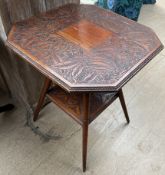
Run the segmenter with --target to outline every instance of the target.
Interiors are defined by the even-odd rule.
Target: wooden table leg
[[[82,133],[82,154],[83,168],[83,172],[87,171],[86,170],[87,154],[88,137],[88,130],[89,120],[88,122],[89,114],[89,93],[85,93],[84,95],[83,93],[83,106],[84,104],[83,108],[84,112],[83,118]]]
[[[42,107],[46,94],[50,86],[52,81],[46,77],[44,83],[43,88],[42,88],[38,103],[34,113],[34,117],[33,119],[35,122],[38,118],[38,115]]]
[[[121,88],[118,93],[119,94],[119,98],[121,103],[122,108],[124,112],[127,123],[130,123],[130,121],[127,109],[125,102],[123,92]]]

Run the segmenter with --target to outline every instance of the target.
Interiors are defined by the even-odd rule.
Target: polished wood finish
[[[83,125],[84,115],[83,116],[84,111],[83,106],[83,96],[84,94],[79,92],[79,93],[74,92],[68,93],[61,88],[57,86],[54,87],[48,91],[47,96],[58,106],[64,111],[68,114],[77,122],[81,125]],[[113,93],[109,92],[94,92],[90,94],[90,103],[92,104],[89,108],[89,116],[88,121],[89,125],[101,112],[103,112],[106,107],[107,107],[118,97],[116,92]]]
[[[108,37],[112,36],[112,32],[109,31],[104,29],[105,28],[100,27],[97,25],[93,23],[86,20],[81,20],[81,21],[68,27],[63,30],[61,30],[58,32],[56,33],[58,34],[61,36],[62,36],[68,40],[76,44],[81,46],[82,48],[87,49],[91,49],[104,42]]]
[[[87,171],[86,170],[87,155],[87,151],[88,137],[88,128],[89,114],[90,100],[91,102],[90,98],[90,94],[88,93],[84,93],[83,96],[83,118],[82,133],[82,156],[83,168],[83,172]]]
[[[70,4],[60,8],[44,13],[24,21],[19,22],[15,24],[9,34],[7,43],[10,48],[34,66],[41,72],[68,91],[114,91],[118,90],[140,70],[163,48],[161,43],[153,31],[149,28],[111,12],[92,5],[80,5]]]
[[[51,84],[51,80],[47,78],[45,78],[44,84],[40,95],[38,103],[36,109],[34,113],[34,121],[36,121],[38,117],[38,115],[41,109],[44,102],[45,97]]]
[[[130,123],[130,121],[127,109],[125,102],[123,92],[121,88],[118,93],[120,102],[121,102],[121,104],[123,111],[124,112],[127,123]]]
[[[88,127],[91,122],[112,103],[115,99],[119,97],[127,122],[128,123],[130,122],[122,90],[121,88],[118,92],[82,92],[84,93],[78,92],[71,92],[69,93],[64,90],[58,86],[56,85],[50,88],[51,82],[50,80],[46,78],[45,81],[38,104],[36,110],[34,114],[34,120],[35,122],[37,118],[39,113],[39,110],[40,112],[46,93],[48,98],[75,120],[76,122],[82,126],[82,157],[83,169],[84,173],[86,170],[87,154],[88,132]]]
[[[95,6],[87,5],[78,5],[70,4],[56,9],[17,23],[13,26],[8,38],[7,45],[14,51],[27,61],[47,77],[45,81],[37,107],[34,116],[34,120],[36,120],[46,95],[58,106],[82,126],[82,145],[83,171],[86,170],[88,132],[88,125],[106,108],[118,97],[119,97],[127,122],[130,122],[123,94],[122,89],[123,85],[135,75],[140,70],[157,54],[162,50],[163,46],[155,34],[151,29],[113,13]],[[57,85],[54,87],[50,87],[51,81]]]

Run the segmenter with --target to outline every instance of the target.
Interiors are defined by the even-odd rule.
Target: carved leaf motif
[[[60,84],[69,91],[71,89],[76,91],[83,90],[116,90],[127,81],[149,61],[153,58],[153,56],[161,50],[162,46],[159,40],[152,30],[139,24],[122,17],[118,15],[99,8],[94,6],[86,5],[75,5],[71,4],[62,7],[57,10],[54,10],[15,24],[11,32],[10,31],[9,41],[15,48],[19,48],[19,52],[21,50],[21,56],[28,56],[29,62],[33,62],[38,63],[41,68],[38,68]],[[61,35],[59,35],[59,31],[63,31],[70,26],[74,26],[77,25],[78,32],[75,32],[77,38],[75,41],[68,39]],[[83,45],[86,41],[89,45],[93,42],[93,47],[86,48],[79,42],[84,34],[86,35],[82,39]],[[87,31],[94,27],[98,31],[103,31],[97,35]],[[103,38],[99,44],[95,44],[94,41],[99,41],[99,37]],[[80,27],[86,25],[86,29]],[[108,32],[108,37],[104,37],[103,36],[107,34]],[[95,40],[91,39],[94,36]]]

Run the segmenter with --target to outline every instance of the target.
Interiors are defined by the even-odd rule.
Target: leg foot
[[[87,156],[87,149],[88,135],[88,124],[84,124],[83,129],[83,150],[82,154],[83,160],[83,172],[87,171],[86,170]]]
[[[88,137],[88,128],[89,122],[88,124],[89,112],[89,95],[90,94],[87,93],[83,94],[83,108],[84,112],[83,117],[82,134],[82,154],[83,168],[83,172],[87,171],[86,170],[87,158],[87,153]]]
[[[119,95],[119,100],[120,100],[123,111],[124,112],[127,123],[130,123],[130,121],[127,109],[125,102],[123,92],[121,88],[118,93]]]

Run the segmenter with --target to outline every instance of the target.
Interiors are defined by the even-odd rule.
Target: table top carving
[[[111,12],[92,5],[82,5],[70,4],[53,10],[14,24],[8,36],[7,45],[18,54],[59,85],[68,91],[115,91],[119,89],[154,57],[163,47],[160,41],[154,32],[149,28]]]

